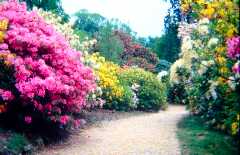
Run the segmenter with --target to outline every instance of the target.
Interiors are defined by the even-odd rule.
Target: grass
[[[23,153],[21,152],[25,151],[24,147],[28,145],[29,143],[25,136],[19,134],[15,134],[11,136],[8,140],[6,145],[9,151],[10,149],[13,153],[18,154]]]
[[[203,122],[198,116],[186,116],[178,125],[178,130],[177,135],[181,143],[181,150],[182,155],[237,155],[238,153],[237,146],[235,146],[232,138],[224,134],[217,131],[210,130]]]
[[[0,129],[0,154],[21,154],[21,153],[29,150],[26,150],[26,146],[29,144],[30,144],[27,138],[21,134],[16,133],[12,131],[10,132],[5,130],[1,128]]]

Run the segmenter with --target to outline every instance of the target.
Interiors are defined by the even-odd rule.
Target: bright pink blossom
[[[227,41],[227,45],[228,55],[230,58],[235,59],[240,57],[240,38],[238,35],[237,37],[233,37],[228,39]]]
[[[70,119],[69,116],[65,115],[63,116],[61,116],[59,121],[60,121],[61,124],[66,125]]]
[[[32,122],[32,117],[30,116],[25,116],[24,120],[26,124],[31,124]]]
[[[7,51],[11,54],[15,54],[16,56],[13,61],[13,65],[15,72],[14,76],[16,80],[15,86],[20,94],[18,102],[23,105],[29,104],[33,104],[35,108],[41,112],[47,112],[50,118],[53,114],[51,111],[54,107],[61,108],[61,111],[68,113],[77,112],[86,105],[86,96],[95,89],[95,78],[91,69],[85,66],[81,61],[79,52],[78,52],[71,48],[68,41],[60,34],[54,30],[53,26],[46,23],[43,18],[33,11],[28,12],[25,3],[19,3],[15,0],[11,0],[2,3],[0,7],[0,19],[7,19],[9,22],[9,26],[4,39],[4,44],[0,45],[1,51]],[[12,95],[8,94],[4,95],[4,99],[8,99]],[[62,120],[65,124],[68,117],[63,117]]]
[[[11,91],[7,91],[2,89],[0,89],[0,98],[1,96],[3,100],[6,101],[12,101],[14,98],[14,96]]]

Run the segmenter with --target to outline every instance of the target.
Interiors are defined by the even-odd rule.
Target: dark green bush
[[[154,74],[145,70],[137,68],[128,68],[121,72],[119,76],[121,81],[126,84],[132,87],[133,86],[140,87],[135,91],[138,99],[137,106],[137,110],[150,111],[158,111],[162,106],[163,108],[166,104],[166,88],[164,84],[160,82]]]

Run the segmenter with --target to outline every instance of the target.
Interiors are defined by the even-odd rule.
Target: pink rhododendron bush
[[[55,31],[53,27],[45,22],[35,11],[28,12],[25,3],[19,3],[14,1],[0,3],[0,117],[10,120],[9,123],[13,123],[17,122],[26,127],[31,126],[40,122],[46,122],[64,127],[71,125],[79,126],[79,121],[72,116],[76,114],[87,104],[86,99],[89,93],[95,91],[95,78],[91,69],[85,66],[80,60],[81,55],[70,47],[69,43],[59,32]]]

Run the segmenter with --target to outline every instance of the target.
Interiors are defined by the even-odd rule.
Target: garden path
[[[136,115],[115,120],[106,120],[101,122],[101,125],[97,126],[92,126],[86,129],[84,129],[78,134],[72,137],[68,145],[56,146],[47,149],[40,153],[40,155],[180,155],[180,149],[179,142],[176,136],[177,124],[179,120],[183,117],[188,114],[184,106],[171,106],[165,111],[161,111],[157,113],[150,113],[136,114]]]

